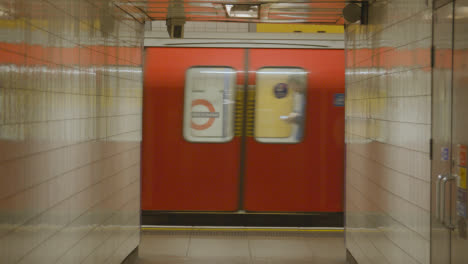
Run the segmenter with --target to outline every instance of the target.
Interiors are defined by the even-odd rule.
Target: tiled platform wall
[[[431,7],[426,0],[394,0],[390,1],[376,1],[370,6],[369,26],[354,25],[347,27],[346,52],[346,140],[347,144],[346,161],[346,247],[360,264],[424,264],[429,263],[430,239],[430,169],[429,150],[431,113],[431,82],[430,59],[431,33]]]
[[[245,33],[249,32],[249,23],[223,22],[207,22],[191,21],[187,21],[184,26],[184,32],[210,32],[233,33]],[[157,32],[167,32],[166,21],[151,21],[151,30]]]
[[[91,263],[95,264],[120,263],[139,243],[141,109],[142,105],[142,57],[143,25],[107,0],[0,0],[0,263],[48,264],[53,263]]]

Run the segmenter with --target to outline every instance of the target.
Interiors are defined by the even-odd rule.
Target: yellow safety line
[[[253,231],[272,232],[343,232],[343,229],[302,229],[280,228],[168,228],[148,227],[142,227],[141,230],[148,231],[242,231],[249,232]]]

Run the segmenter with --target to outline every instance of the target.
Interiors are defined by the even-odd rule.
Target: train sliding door
[[[244,185],[245,191],[244,210],[259,212],[342,212],[343,161],[344,135],[344,64],[344,54],[342,50],[322,50],[250,49],[249,54],[249,80],[251,92],[255,107],[248,115],[253,118],[253,134],[248,135],[246,142]]]
[[[244,49],[162,48],[151,48],[146,50],[144,94],[144,107],[142,167],[142,210],[182,211],[234,211],[238,209],[240,139],[234,136],[234,105],[237,84],[244,84]]]
[[[147,48],[145,66],[142,165],[142,209],[146,211],[265,212],[342,212],[342,205],[344,129],[344,50],[264,49],[193,48]]]

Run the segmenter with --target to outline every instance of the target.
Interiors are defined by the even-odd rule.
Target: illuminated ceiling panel
[[[117,0],[113,2],[130,13],[138,11],[143,12],[147,19],[152,20],[164,20],[168,18],[183,18],[187,21],[223,21],[261,23],[302,23],[325,24],[341,25],[345,22],[342,17],[342,10],[346,3],[351,1],[343,0],[263,0],[220,0],[216,1],[200,0]],[[252,6],[256,11],[259,16],[245,15],[256,12],[242,11],[247,6]],[[227,13],[232,9],[239,10],[237,15]]]
[[[137,19],[143,22],[145,20],[165,20],[169,18],[183,19],[186,21],[203,21],[236,22],[265,23],[301,23],[342,25],[344,22],[342,15],[342,11],[347,2],[358,2],[361,0],[355,0],[351,1],[347,0],[219,0],[215,1],[205,0],[93,0],[92,3],[98,7],[103,6],[110,8],[118,8],[125,11],[129,14],[118,18],[123,20],[128,19]],[[35,5],[33,1],[0,1],[0,8],[5,7],[9,10],[32,10],[40,18],[42,13],[49,13],[49,10],[41,10],[43,5]],[[65,10],[70,10],[78,16],[88,11],[82,9],[81,0],[53,0],[54,5]],[[246,6],[250,6],[255,7],[255,11],[242,10]],[[231,9],[235,11],[230,16],[227,12]],[[62,14],[55,14],[53,15],[59,16]],[[13,3],[16,6],[12,9]],[[15,14],[19,16],[22,14]]]

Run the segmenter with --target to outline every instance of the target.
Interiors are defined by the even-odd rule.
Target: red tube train
[[[232,48],[182,48],[150,47],[146,49],[144,87],[142,178],[142,208],[144,212],[231,212],[264,213],[326,213],[343,211],[344,95],[344,51],[340,49],[254,49]]]

